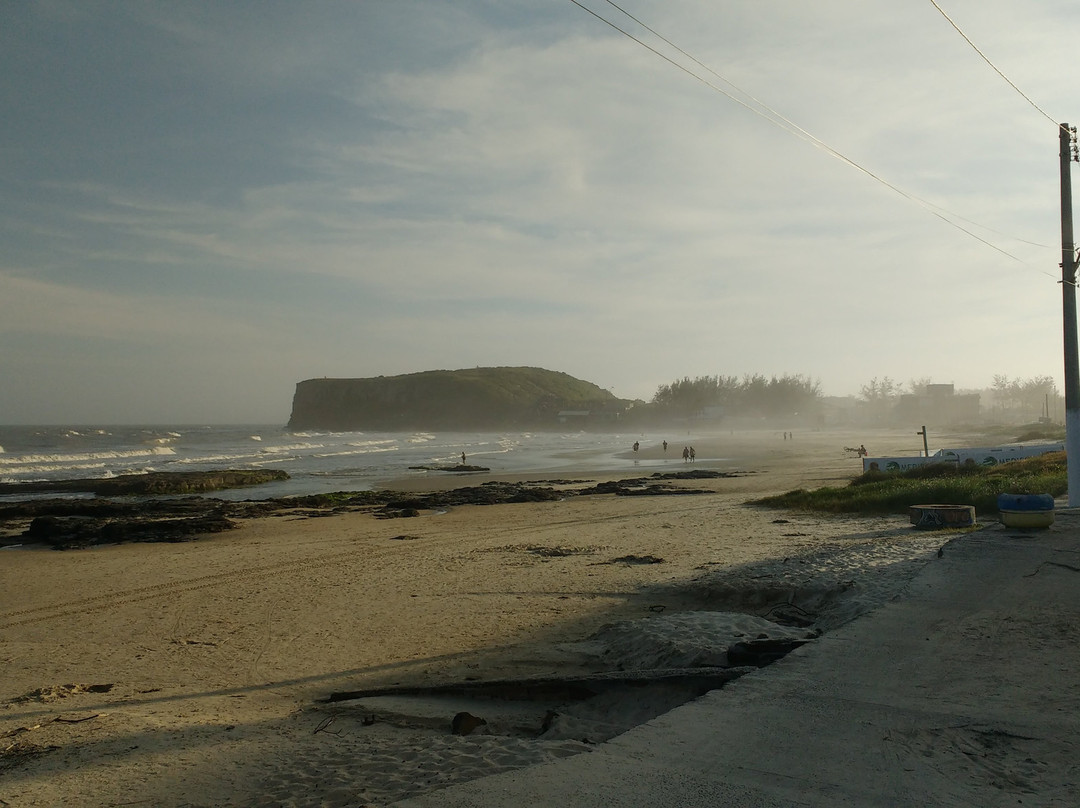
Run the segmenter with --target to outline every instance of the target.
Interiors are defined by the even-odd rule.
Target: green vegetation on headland
[[[529,367],[492,367],[455,370],[440,370],[386,377],[342,379],[336,378],[308,379],[297,384],[288,428],[295,430],[306,429],[352,430],[455,429],[465,430],[501,427],[535,427],[560,423],[560,413],[589,413],[593,420],[616,419],[630,404],[598,386],[561,372]]]
[[[879,514],[904,513],[909,506],[921,504],[973,505],[978,513],[997,513],[998,494],[1049,494],[1056,497],[1067,492],[1066,457],[1065,452],[1055,452],[989,467],[934,463],[901,472],[865,472],[845,487],[826,487],[813,490],[799,489],[779,495],[751,501],[752,505],[841,513]]]

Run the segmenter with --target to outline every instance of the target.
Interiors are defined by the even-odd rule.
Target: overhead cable
[[[1037,247],[1050,249],[1049,245],[1042,244],[1003,233],[976,222],[895,187],[836,150],[755,96],[739,87],[707,65],[702,62],[612,0],[604,0],[609,4],[668,45],[701,67],[733,89],[746,97],[789,127],[791,132],[810,142],[840,160],[865,173],[898,193],[923,206],[931,213],[938,211],[987,231]]]
[[[752,105],[671,58],[576,0],[569,1],[594,17],[715,91],[730,99],[776,126],[809,142],[841,161],[861,172],[903,197],[919,205],[932,215],[1003,255],[1021,264],[1025,261],[953,221],[945,215],[961,217],[901,189],[830,146],[710,68],[610,0],[606,0],[609,4],[745,97],[751,99],[757,106]]]
[[[1057,127],[1062,125],[1049,115],[1000,70],[941,7],[935,0],[929,0],[934,7],[989,66],[1022,97],[1035,109]]]

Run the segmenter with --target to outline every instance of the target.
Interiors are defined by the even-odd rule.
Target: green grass
[[[974,505],[977,513],[997,513],[997,496],[1002,493],[1019,494],[1050,494],[1056,498],[1067,491],[1065,452],[1058,452],[992,466],[954,466],[950,464],[931,464],[903,472],[869,472],[862,474],[845,487],[826,487],[813,490],[799,489],[779,495],[750,501],[752,505],[841,513],[877,514],[904,513],[909,506],[919,504]]]
[[[1003,442],[1012,443],[1033,441],[1064,442],[1066,435],[1065,425],[1061,424],[1033,422],[1021,425],[1003,425],[991,427],[985,427],[980,430],[994,443]]]

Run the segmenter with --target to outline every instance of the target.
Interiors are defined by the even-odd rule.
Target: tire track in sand
[[[313,570],[350,560],[356,560],[360,550],[354,548],[322,554],[302,560],[286,560],[174,581],[155,584],[53,604],[0,613],[0,630],[82,614],[101,611],[120,606],[180,594],[184,594],[242,581],[253,581],[273,577],[285,572],[296,572]],[[596,524],[596,517],[566,519],[538,524],[500,527],[487,532],[487,537],[494,540],[513,534],[519,538],[525,535],[545,532],[555,527],[563,527],[576,523]],[[664,509],[641,511],[634,508],[634,512],[608,516],[598,521],[609,522],[632,520],[660,514]],[[364,560],[369,561],[398,554],[398,547],[368,548],[362,551]],[[460,536],[452,535],[428,536],[425,546],[450,544],[459,540]],[[694,505],[676,510],[682,511],[697,510],[717,505]]]

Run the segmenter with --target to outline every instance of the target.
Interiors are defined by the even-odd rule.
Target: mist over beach
[[[175,425],[154,427],[0,427],[0,483],[151,473],[224,469],[282,469],[291,479],[240,491],[220,491],[214,495],[229,498],[264,498],[348,490],[367,490],[393,480],[411,480],[417,485],[443,485],[435,468],[459,464],[463,453],[471,463],[496,474],[535,474],[568,469],[583,473],[596,472],[635,474],[656,471],[682,459],[673,443],[669,452],[632,453],[634,441],[656,444],[663,440],[659,435],[576,431],[439,432],[411,431],[401,433],[290,431],[274,425],[210,426]],[[718,462],[720,456],[701,459]]]

